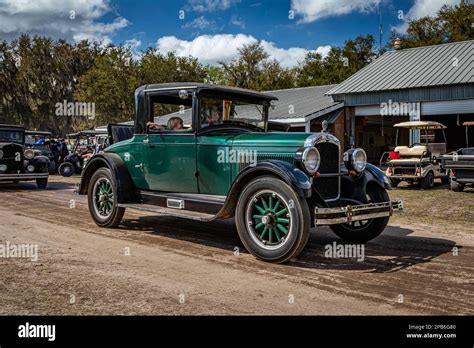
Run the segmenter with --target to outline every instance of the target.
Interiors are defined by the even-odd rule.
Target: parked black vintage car
[[[46,188],[49,174],[49,159],[33,149],[25,149],[25,130],[23,127],[11,125],[0,125],[0,182],[14,182],[36,180],[37,186],[41,189]]]
[[[53,144],[51,140],[52,133],[48,131],[27,130],[25,133],[25,147],[37,150],[38,154],[45,156],[49,159],[49,174],[51,175],[55,174],[59,165],[59,151],[53,151]],[[38,139],[43,139],[44,142],[38,143]]]
[[[466,147],[450,153],[446,154],[442,157],[442,166],[449,174],[451,191],[462,192],[465,186],[474,186],[474,147],[469,147],[469,128],[474,126],[474,121],[470,121],[463,124],[466,128]]]

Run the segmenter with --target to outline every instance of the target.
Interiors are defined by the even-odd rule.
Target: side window
[[[221,99],[201,98],[200,105],[200,113],[199,117],[201,128],[204,128],[215,125],[222,124],[224,119],[224,108],[223,106],[225,102]]]
[[[150,97],[150,107],[151,115],[150,119],[147,123],[147,130],[149,133],[160,132],[181,132],[192,131],[192,93],[185,90],[182,90],[178,92],[172,92],[169,94],[161,94]]]

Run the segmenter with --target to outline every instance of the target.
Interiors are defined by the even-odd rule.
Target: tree
[[[55,114],[56,104],[65,100],[71,100],[75,86],[80,76],[90,68],[92,60],[90,56],[94,50],[85,42],[76,45],[72,45],[62,40],[55,41],[49,38],[37,36],[32,38],[28,35],[24,34],[9,44],[4,42],[0,45],[1,57],[0,74],[1,106],[3,122],[20,124],[28,128],[36,128],[50,130],[57,134],[67,132],[69,119]]]
[[[139,80],[141,85],[153,83],[180,82],[203,82],[206,77],[206,70],[200,62],[195,57],[179,57],[173,52],[165,54],[160,53],[156,48],[148,48],[143,54],[139,64]]]
[[[445,5],[439,10],[435,17],[426,16],[419,19],[409,21],[406,34],[401,35],[393,31],[391,37],[392,41],[397,37],[401,37],[401,48],[410,48],[469,40],[474,39],[474,28],[472,24],[474,21],[474,4],[470,4],[463,2],[458,5],[453,6]]]
[[[289,69],[285,69],[275,60],[270,60],[269,55],[262,46],[260,42],[255,42],[244,46],[238,50],[239,54],[232,62],[228,64],[221,62],[222,69],[224,74],[226,84],[233,86],[261,91],[288,88],[294,87],[294,71]]]
[[[304,87],[307,86],[331,84],[336,84],[341,82],[361,69],[368,64],[375,58],[374,43],[374,39],[372,35],[359,36],[354,39],[345,41],[344,47],[332,47],[327,56],[323,58],[320,54],[314,52],[310,52],[306,55],[305,59],[299,67],[298,72],[298,86]]]
[[[134,118],[134,92],[139,84],[137,63],[133,60],[130,48],[122,46],[115,47],[111,46],[104,49],[98,54],[94,60],[93,67],[85,74],[80,79],[77,89],[74,94],[75,100],[79,102],[90,103],[94,103],[95,107],[95,119],[83,118],[79,119],[81,127],[95,127],[117,122],[128,121]]]

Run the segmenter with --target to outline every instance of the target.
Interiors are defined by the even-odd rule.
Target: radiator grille
[[[8,144],[0,148],[3,152],[3,156],[0,160],[0,164],[7,165],[7,171],[4,173],[15,173],[19,170],[22,171],[23,159],[23,148],[21,145],[13,144]],[[16,161],[16,153],[20,153],[20,161]]]
[[[321,164],[319,170],[320,174],[337,174],[340,170],[340,159],[339,146],[329,142],[316,144],[315,146],[318,150],[321,156]],[[334,177],[325,177],[315,178],[313,182],[314,187],[321,195],[324,199],[329,200],[337,199],[339,197],[340,185],[340,179],[339,175]]]

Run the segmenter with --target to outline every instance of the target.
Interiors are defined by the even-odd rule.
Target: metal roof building
[[[474,40],[446,44],[391,51],[385,53],[367,66],[327,92],[336,102],[344,102],[350,125],[350,143],[367,148],[372,158],[393,142],[392,127],[394,123],[409,120],[433,120],[447,125],[448,144],[452,148],[462,147],[459,135],[462,122],[474,119]]]

